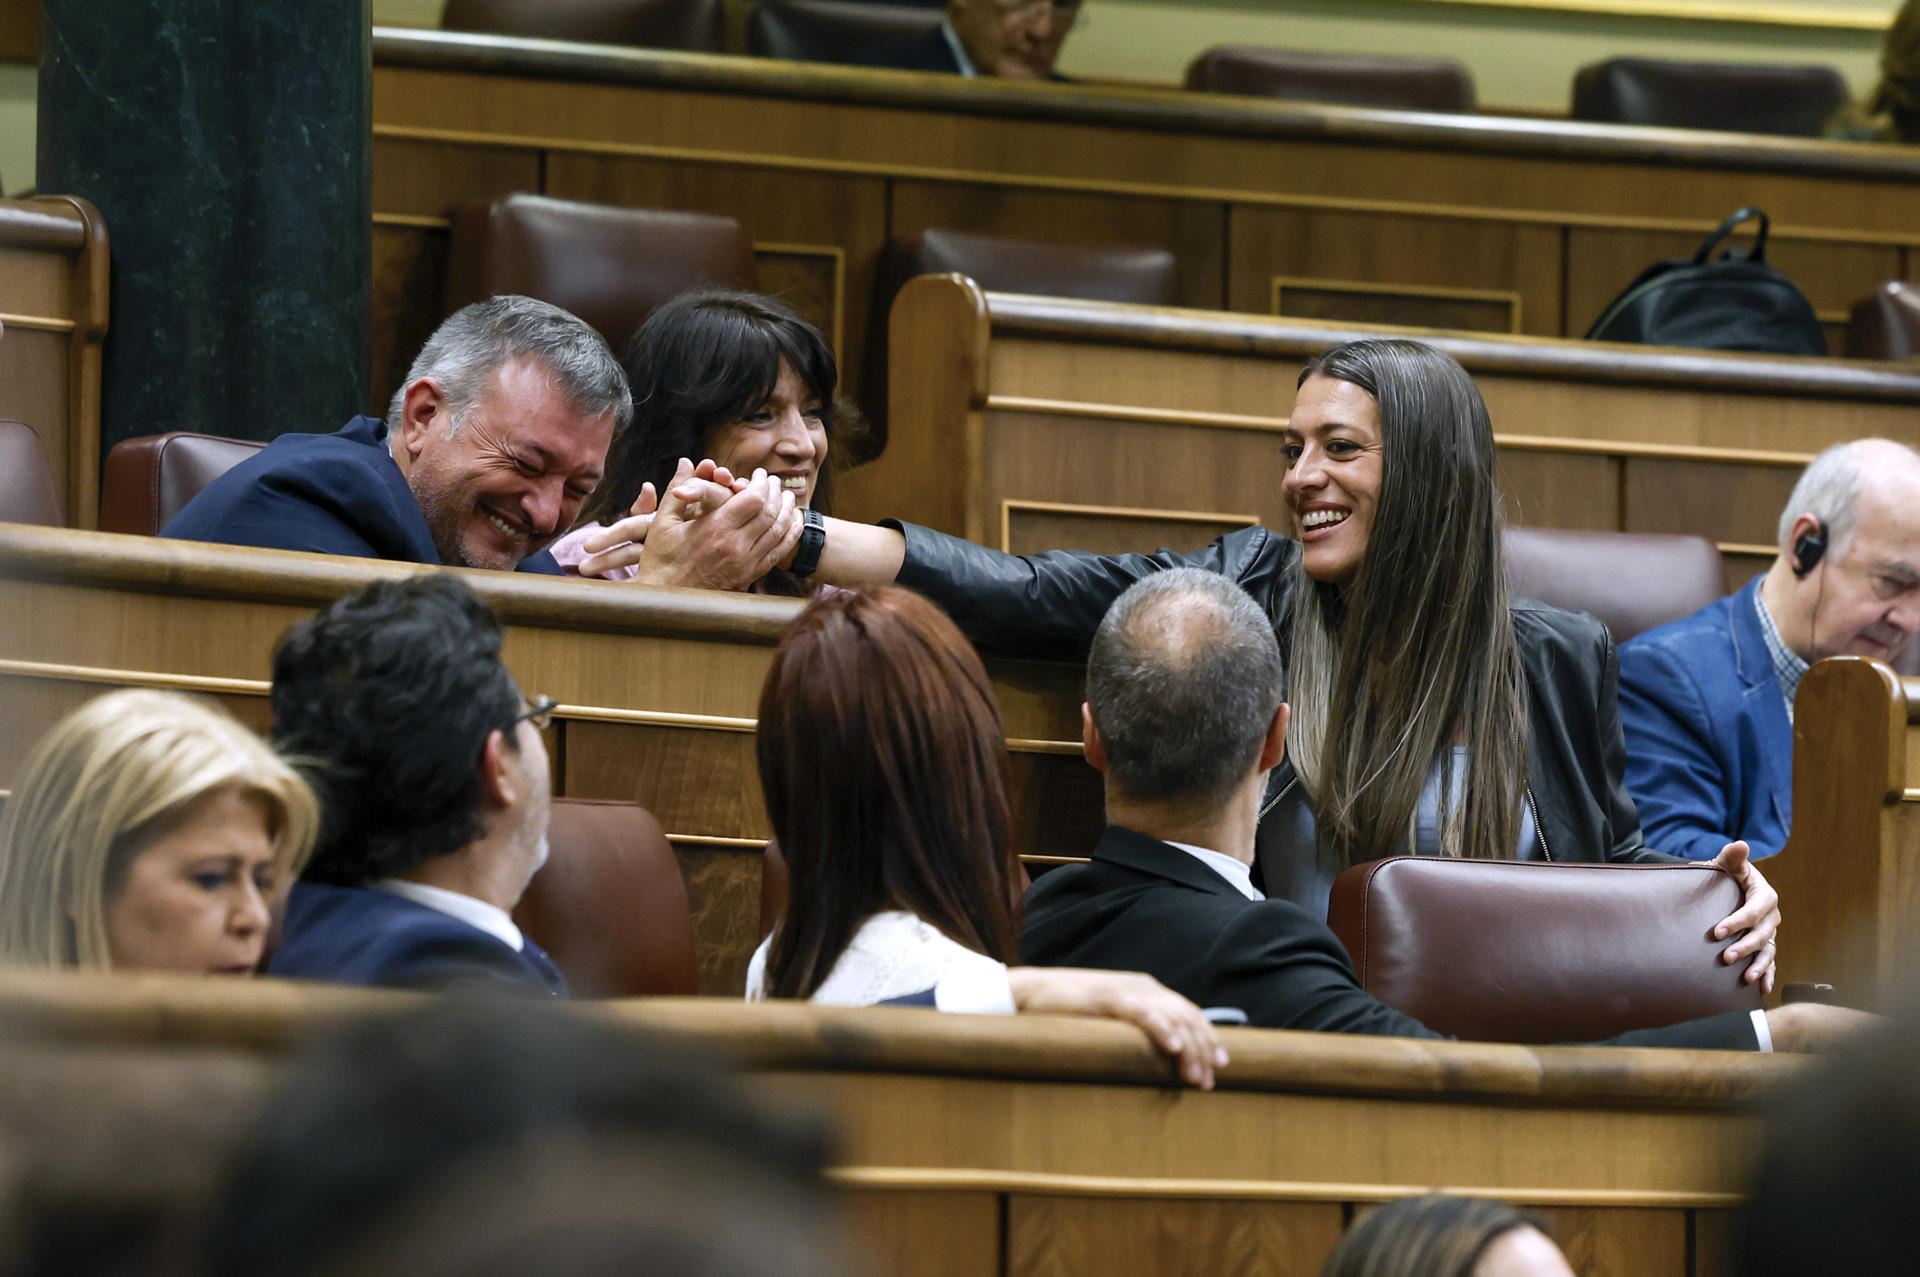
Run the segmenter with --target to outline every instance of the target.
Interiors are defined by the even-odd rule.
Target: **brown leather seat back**
[[[1691,614],[1727,593],[1722,555],[1714,543],[1699,536],[1563,530],[1509,527],[1504,538],[1507,584],[1516,597],[1530,598],[1563,609],[1591,613],[1607,626],[1617,644],[1646,631]]]
[[[1455,113],[1474,112],[1477,102],[1475,83],[1468,69],[1452,59],[1354,55],[1246,46],[1222,46],[1206,50],[1187,67],[1186,87],[1192,90],[1376,108]]]
[[[55,526],[63,525],[58,493],[40,436],[30,427],[18,421],[0,420],[0,522]]]
[[[751,243],[735,219],[702,214],[633,209],[516,193],[494,201],[470,203],[459,208],[453,223],[446,301],[448,311],[497,294],[518,293],[544,300],[575,314],[605,335],[617,353],[654,308],[683,292],[708,286],[753,290],[759,282]]]
[[[262,442],[183,432],[123,440],[108,452],[102,487],[100,525],[102,531],[147,535],[158,533],[192,498],[224,473],[265,446]]]
[[[1177,299],[1177,261],[1166,249],[1110,245],[1048,243],[935,228],[890,246],[892,293],[918,275],[956,273],[968,276],[985,290],[1147,305],[1174,305]]]
[[[535,877],[515,913],[516,922],[555,960],[575,997],[690,995],[698,992],[693,925],[681,867],[656,818],[635,803],[557,798],[552,802],[548,863]]]
[[[574,42],[612,44],[722,53],[725,48],[725,0],[447,0],[441,24],[447,30],[531,37]]]
[[[1580,121],[1811,137],[1822,136],[1830,119],[1850,100],[1846,80],[1829,66],[1699,62],[1629,57],[1589,65],[1576,73],[1570,116]]]
[[[1742,892],[1732,877],[1705,865],[1604,865],[1398,857],[1355,866],[1339,876],[1332,889],[1329,924],[1349,951],[1365,990],[1437,1031],[1472,1040],[1541,1043],[1588,1041],[1764,1005],[1759,990],[1741,981],[1742,966],[1722,964],[1710,929],[1739,906]]]
[[[869,427],[860,461],[882,451],[887,439],[888,376],[887,335],[893,300],[907,281],[920,275],[958,272],[990,291],[1162,306],[1177,304],[1177,261],[1168,250],[1121,245],[1057,244],[931,227],[919,235],[891,242],[876,288],[873,328],[861,402]]]
[[[1885,283],[1852,307],[1844,345],[1844,354],[1846,358],[1898,361],[1911,360],[1920,354],[1920,290],[1905,282],[1896,280]]]
[[[748,19],[747,34],[749,52],[759,56],[791,60],[837,62],[871,46],[912,39],[937,27],[945,16],[945,5],[868,3],[857,0],[762,0]]]

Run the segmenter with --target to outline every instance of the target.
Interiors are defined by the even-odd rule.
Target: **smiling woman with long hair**
[[[909,524],[873,526],[828,519],[818,576],[843,587],[897,581],[934,599],[983,647],[1013,655],[1082,659],[1107,608],[1136,579],[1173,566],[1197,566],[1235,579],[1271,616],[1292,677],[1288,760],[1275,770],[1260,820],[1258,859],[1266,895],[1287,897],[1324,917],[1332,877],[1351,864],[1405,852],[1475,858],[1633,861],[1670,859],[1646,845],[1623,780],[1624,746],[1616,702],[1618,662],[1609,633],[1597,620],[1506,595],[1501,552],[1502,512],[1491,420],[1470,375],[1447,354],[1417,341],[1371,338],[1330,349],[1304,366],[1284,437],[1288,468],[1277,478],[1289,515],[1288,536],[1259,527],[1237,530],[1192,553],[1007,555]],[[1778,897],[1735,841],[1716,859],[1745,889],[1744,905],[1718,927],[1725,962],[1747,962],[1746,979],[1771,986]]]
[[[747,997],[796,998],[851,1006],[913,999],[948,1011],[1081,1013],[1121,1019],[1140,1025],[1196,1085],[1210,1085],[1214,1067],[1226,1061],[1214,1032],[1194,1005],[1143,974],[1121,972],[1009,967],[1018,943],[1017,897],[1025,879],[1011,842],[1003,724],[985,671],[969,644],[938,608],[904,589],[836,593],[813,603],[782,639],[762,690],[756,751],[768,816],[790,874],[786,914],[751,960]]]

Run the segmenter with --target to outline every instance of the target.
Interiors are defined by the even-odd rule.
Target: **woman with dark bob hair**
[[[1017,899],[1024,878],[1011,842],[1003,723],[984,668],[964,637],[936,607],[908,591],[882,588],[871,592],[838,591],[813,603],[782,639],[762,689],[756,743],[762,788],[774,835],[789,867],[789,897],[784,917],[752,958],[747,981],[748,999],[793,998],[847,1006],[906,1000],[952,1011],[1082,1014],[1127,1020],[1143,1028],[1192,1085],[1207,1087],[1226,1056],[1200,1009],[1148,976],[1128,972],[1009,967],[1018,945]]]
[[[1325,916],[1331,879],[1350,864],[1406,853],[1494,859],[1669,861],[1646,844],[1623,780],[1624,746],[1616,703],[1617,655],[1605,627],[1592,618],[1507,596],[1502,566],[1502,512],[1489,414],[1471,378],[1452,357],[1418,342],[1394,339],[1349,342],[1308,361],[1284,437],[1289,466],[1280,481],[1291,520],[1285,536],[1257,526],[1232,532],[1194,553],[1096,555],[1062,551],[1015,557],[901,522],[872,526],[828,519],[817,576],[849,588],[897,581],[934,599],[984,648],[1013,655],[1082,660],[1108,605],[1137,578],[1177,565],[1202,567],[1234,578],[1269,612],[1287,661],[1292,722],[1286,761],[1273,772],[1259,827],[1258,860],[1265,891]],[[1735,841],[1714,862],[1743,884],[1743,906],[1716,927],[1724,963],[1746,962],[1745,979],[1772,988],[1778,896]]]
[[[795,541],[802,525],[790,520],[793,536],[769,535],[755,553],[743,555],[655,536],[651,557],[642,553],[656,512],[718,505],[756,479],[771,496],[798,511],[828,512],[841,439],[862,425],[856,409],[836,398],[837,364],[821,332],[775,300],[748,292],[702,291],[680,295],[661,307],[637,331],[624,358],[634,400],[633,420],[610,446],[605,478],[582,507],[579,526],[550,548],[562,567],[579,575],[800,596],[811,592],[810,583],[771,566]],[[610,534],[607,525],[625,520],[622,531]]]
[[[1573,1271],[1538,1219],[1499,1201],[1442,1195],[1400,1199],[1377,1209],[1350,1229],[1327,1259],[1320,1277],[1573,1277]]]

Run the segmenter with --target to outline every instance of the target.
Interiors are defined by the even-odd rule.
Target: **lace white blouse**
[[[908,911],[890,911],[872,915],[858,930],[811,1001],[835,1005],[869,1005],[934,990],[935,1006],[942,1011],[1005,1014],[1016,1012],[1006,965],[961,945]],[[772,937],[762,942],[750,961],[745,995],[750,1002],[765,999],[765,968]]]

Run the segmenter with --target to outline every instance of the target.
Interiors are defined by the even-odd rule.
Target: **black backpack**
[[[1791,281],[1768,264],[1764,257],[1770,223],[1765,213],[1749,206],[1734,213],[1706,238],[1692,260],[1668,260],[1647,267],[1605,311],[1585,336],[1587,340],[1781,354],[1827,355],[1826,338],[1810,302]],[[1729,248],[1715,261],[1711,255],[1740,224],[1756,218],[1760,226],[1752,248],[1743,255]]]

